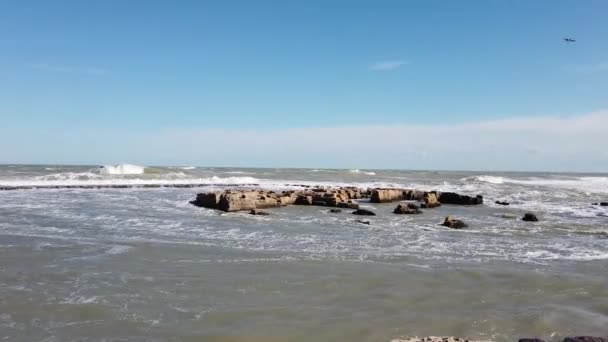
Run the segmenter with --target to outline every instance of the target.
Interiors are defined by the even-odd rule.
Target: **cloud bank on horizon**
[[[280,129],[233,129],[179,128],[124,133],[121,139],[106,140],[106,134],[98,131],[67,130],[62,139],[49,139],[43,135],[36,137],[2,135],[0,139],[2,146],[19,146],[3,153],[2,162],[25,163],[36,161],[43,163],[97,164],[126,162],[150,165],[181,165],[216,166],[357,168],[483,170],[608,172],[608,109],[586,114],[566,117],[551,116],[541,117],[522,117],[469,123],[416,125],[412,124],[378,125]]]

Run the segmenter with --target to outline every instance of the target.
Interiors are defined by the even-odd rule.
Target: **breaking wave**
[[[349,170],[350,173],[359,174],[372,175],[376,175],[376,173],[372,171],[362,171],[358,169],[353,169]]]
[[[99,168],[99,174],[114,175],[134,175],[143,174],[145,170],[145,167],[136,165],[128,164],[121,164],[117,165],[105,165]]]
[[[575,190],[591,193],[608,193],[608,177],[588,176],[579,177],[565,176],[558,176],[554,178],[528,177],[520,179],[509,178],[499,176],[482,175],[478,176],[474,176],[461,179],[461,181],[467,182],[478,183],[503,184],[510,184],[547,187]]]

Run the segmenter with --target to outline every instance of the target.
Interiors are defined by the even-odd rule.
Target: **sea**
[[[453,335],[477,340],[514,341],[523,337],[539,337],[552,342],[569,335],[608,336],[608,207],[592,204],[608,200],[608,174],[592,174],[346,169],[315,169],[227,168],[190,166],[152,167],[125,164],[112,166],[0,165],[0,263],[0,341],[208,341],[229,342],[320,341],[387,342],[399,336]],[[355,222],[360,218],[347,211],[331,214],[326,207],[292,206],[267,210],[270,216],[255,216],[244,213],[225,213],[188,204],[198,193],[233,188],[296,189],[306,186],[397,187],[484,195],[483,206],[442,206],[417,215],[396,215],[391,212],[398,203],[378,204],[361,201],[361,207],[377,212],[368,225]],[[468,229],[454,230],[439,225],[448,214],[467,222]],[[525,222],[520,219],[526,211],[536,214],[540,222]],[[509,206],[497,205],[495,201],[509,201]]]

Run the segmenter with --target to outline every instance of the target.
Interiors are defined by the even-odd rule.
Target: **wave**
[[[110,177],[89,172],[81,173],[65,173],[41,176],[25,179],[18,179],[4,180],[0,181],[0,185],[4,186],[29,187],[66,186],[109,186],[122,185],[129,186],[152,185],[175,185],[182,184],[186,185],[190,184],[213,185],[230,185],[237,184],[241,185],[266,184],[270,186],[277,186],[282,183],[272,180],[263,180],[252,177],[222,177],[214,176],[206,178],[187,178],[188,176],[183,173],[170,173],[159,175],[154,174],[147,177],[129,178],[122,178]]]
[[[359,174],[372,175],[376,175],[376,173],[372,171],[362,171],[358,169],[353,169],[349,170],[350,173]]]
[[[594,177],[590,176],[580,177],[571,177],[549,178],[531,177],[520,179],[509,178],[500,176],[481,175],[479,176],[475,176],[462,178],[461,181],[468,183],[479,183],[502,184],[511,184],[533,186],[538,186],[558,188],[573,190],[577,190],[590,193],[608,193],[608,177]]]
[[[105,165],[99,168],[99,174],[112,175],[134,175],[143,174],[145,170],[145,167],[136,165],[128,164],[121,164],[117,165]]]
[[[468,182],[472,181],[473,182],[479,182],[497,184],[502,184],[505,182],[505,178],[499,176],[481,175],[479,176],[475,176],[463,178],[462,181]]]

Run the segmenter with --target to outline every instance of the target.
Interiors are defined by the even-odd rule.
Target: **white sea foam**
[[[352,169],[348,171],[351,173],[358,174],[375,175],[376,175],[376,173],[372,171],[362,171],[358,169]]]
[[[105,165],[101,167],[99,172],[102,174],[113,175],[134,175],[143,174],[145,170],[145,167],[136,165],[128,164],[121,164],[117,165]]]

